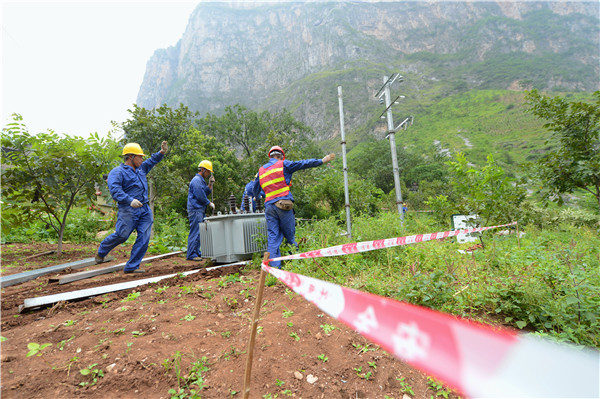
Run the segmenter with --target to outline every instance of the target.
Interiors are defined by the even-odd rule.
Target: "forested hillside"
[[[436,125],[435,116],[448,98],[473,90],[508,90],[517,92],[532,88],[566,92],[593,91],[600,88],[599,25],[599,6],[597,2],[502,2],[420,2],[262,3],[201,3],[190,18],[185,34],[175,46],[157,51],[148,63],[145,77],[138,96],[138,105],[149,108],[162,105],[177,106],[182,103],[203,115],[207,112],[220,115],[227,106],[239,104],[253,110],[277,112],[286,109],[302,122],[314,129],[318,140],[334,139],[339,133],[337,86],[343,86],[347,135],[350,147],[370,136],[383,137],[385,127],[378,118],[383,109],[374,95],[383,83],[383,77],[398,71],[405,80],[394,88],[393,94],[406,96],[395,109],[396,119],[410,113],[415,116],[415,127]],[[519,100],[513,96],[514,109],[505,116],[514,123],[518,123]],[[463,117],[460,110],[448,109],[444,116],[446,120]],[[477,97],[477,104],[496,100],[494,96],[468,95]],[[517,145],[512,138],[502,139],[492,146]],[[484,126],[476,126],[483,131],[488,129]]]

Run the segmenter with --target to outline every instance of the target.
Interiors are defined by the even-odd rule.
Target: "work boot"
[[[191,258],[186,260],[192,261],[196,261],[198,262],[203,260],[203,258],[201,257],[194,257],[196,258]]]
[[[147,271],[140,269],[136,269],[132,270],[124,270],[125,275],[126,274],[135,273],[144,273]]]
[[[98,264],[103,263],[105,258],[101,256],[98,254],[96,254],[95,257],[95,263]]]

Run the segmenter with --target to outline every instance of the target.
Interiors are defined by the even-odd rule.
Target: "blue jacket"
[[[163,159],[164,155],[158,152],[143,162],[137,169],[123,163],[112,169],[108,176],[107,182],[109,190],[113,199],[117,202],[119,207],[129,207],[134,198],[138,200],[143,204],[149,203],[148,192],[148,185],[146,176],[155,165]]]
[[[187,208],[188,212],[193,211],[205,211],[207,207],[211,201],[208,199],[208,195],[213,192],[208,186],[205,181],[205,180],[200,174],[196,174],[190,182],[188,195]]]
[[[283,169],[285,181],[289,185],[291,181],[293,173],[300,170],[310,168],[317,167],[323,164],[322,159],[305,159],[307,160],[295,161],[283,160],[284,165]],[[274,203],[280,200],[294,200],[290,190],[288,195],[281,197],[274,198],[264,204],[269,204]],[[254,196],[258,197],[262,189],[258,176],[254,181]],[[270,158],[269,162],[262,166],[267,168],[278,161],[274,158]]]
[[[243,211],[245,210],[244,201],[244,197],[248,195],[251,199],[252,203],[252,209],[256,209],[256,198],[260,198],[264,198],[265,194],[261,187],[259,196],[257,197],[254,194],[254,188],[256,184],[256,180],[251,180],[245,187],[244,193],[243,193],[241,205],[240,209]]]

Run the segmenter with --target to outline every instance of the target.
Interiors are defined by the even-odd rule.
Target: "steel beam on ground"
[[[62,301],[68,301],[87,298],[132,288],[142,285],[159,281],[164,279],[174,277],[180,273],[172,273],[172,274],[131,281],[103,286],[56,294],[33,298],[25,299],[24,304],[19,306],[19,312],[39,307],[46,306]],[[203,269],[193,270],[181,273],[187,276],[198,272],[202,270],[210,271],[220,268],[247,264],[251,261],[244,261]]]
[[[88,258],[76,261],[44,268],[0,277],[0,288],[6,287],[31,280],[41,276],[58,272],[65,270],[69,268],[74,269],[78,269],[94,265],[95,263],[94,258]],[[107,259],[107,261],[115,259],[112,257]]]
[[[59,284],[63,284],[88,278],[94,277],[99,275],[106,274],[116,271],[122,270],[126,263],[120,263],[122,264],[113,265],[98,269],[84,271],[70,274],[62,277],[58,280]],[[178,251],[169,253],[146,258],[142,259],[141,263],[145,263],[153,260],[160,259],[166,257],[183,253],[183,251]]]

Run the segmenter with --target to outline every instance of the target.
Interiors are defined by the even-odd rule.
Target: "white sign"
[[[476,223],[480,216],[476,215],[453,215],[452,217],[453,229],[456,230],[471,228],[479,227],[479,223]],[[458,243],[463,243],[477,241],[480,233],[470,233],[468,234],[459,234],[456,236]]]

